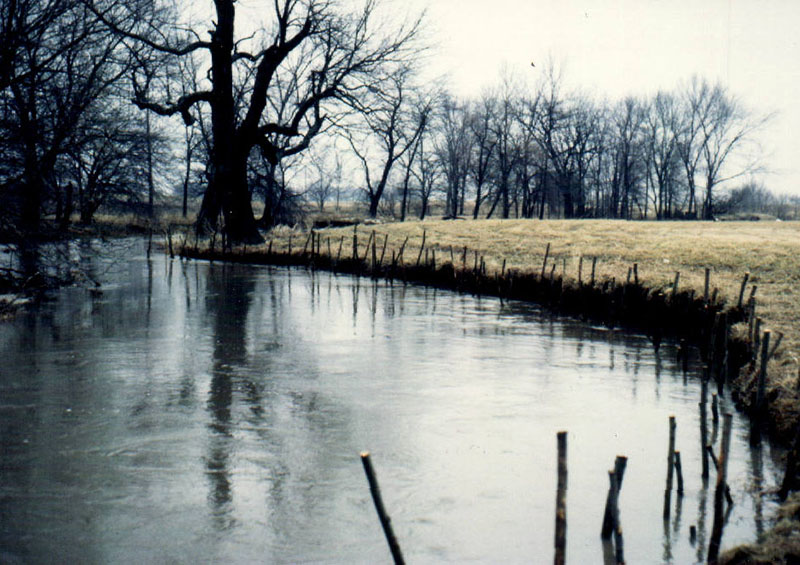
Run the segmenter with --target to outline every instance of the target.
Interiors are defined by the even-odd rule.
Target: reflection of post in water
[[[336,274],[329,272],[326,274],[327,280],[327,298],[326,303],[331,304],[332,300],[333,281]],[[339,290],[339,284],[336,285],[337,293]]]
[[[152,260],[148,254],[146,262],[147,269],[147,273],[146,310],[146,318],[147,322],[146,327],[149,328],[150,326],[150,319],[152,304],[153,282],[153,267]]]
[[[638,380],[640,369],[642,365],[642,351],[641,347],[636,347],[632,373],[632,397],[637,399],[638,384]]]
[[[274,277],[270,276],[267,281],[270,308],[270,314],[272,322],[271,331],[273,335],[279,335],[280,329],[279,300],[279,296]]]
[[[234,387],[232,381],[236,368],[247,362],[247,319],[255,283],[252,278],[236,276],[236,267],[209,265],[207,278],[206,310],[213,323],[214,346],[212,356],[211,382],[209,388],[208,409],[211,419],[209,426],[212,433],[209,439],[209,452],[206,462],[211,489],[209,500],[213,506],[216,518],[221,518],[228,514],[233,495],[228,466],[231,448],[231,430]]]
[[[396,305],[397,297],[396,299],[395,289],[394,285],[389,284],[384,291],[384,316],[390,319],[395,317],[396,313]]]
[[[662,359],[659,352],[657,350],[654,355],[655,367],[655,375],[656,379],[660,384],[660,380],[663,367],[662,363]]]
[[[759,441],[750,445],[750,452],[751,470],[753,479],[753,483],[750,490],[753,497],[754,519],[757,537],[755,541],[762,542],[764,535],[763,501],[762,494],[764,482],[763,463],[763,443]]]
[[[319,278],[316,270],[311,268],[308,272],[309,279],[310,295],[310,310],[312,314],[315,314],[320,292]]]
[[[187,271],[187,261],[181,261],[181,273],[183,277],[184,281],[184,291],[185,295],[186,309],[187,313],[191,311],[191,291],[189,279]],[[193,265],[196,271],[196,264]]]
[[[379,288],[377,279],[372,279],[371,284],[370,318],[371,326],[371,334],[374,338],[375,333],[376,323],[377,309]]]
[[[677,534],[679,533],[681,524],[682,516],[683,492],[679,492],[678,496],[676,497],[675,504],[675,514],[673,524],[673,532]]]
[[[705,555],[706,533],[707,501],[709,492],[708,487],[709,483],[708,479],[704,478],[702,482],[702,487],[699,493],[698,516],[697,525],[696,554],[696,558],[698,562],[703,562]]]
[[[673,558],[672,549],[672,545],[670,525],[668,520],[663,520],[663,552],[662,559],[664,562],[671,563]]]
[[[167,285],[170,295],[172,291],[173,267],[174,259],[166,255],[165,260]]]
[[[357,324],[358,306],[360,291],[360,278],[356,277],[354,283],[351,287],[352,299],[352,315],[353,327],[355,328]]]

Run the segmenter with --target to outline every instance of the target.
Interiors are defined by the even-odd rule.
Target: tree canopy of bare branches
[[[209,182],[198,219],[200,227],[216,229],[220,216],[231,240],[256,241],[261,239],[256,226],[247,179],[247,164],[254,148],[273,166],[283,158],[302,152],[340,109],[360,102],[363,92],[392,74],[393,68],[413,55],[420,22],[416,20],[388,31],[379,21],[379,7],[376,0],[366,0],[358,11],[347,11],[345,3],[332,0],[277,0],[272,4],[269,28],[248,38],[237,35],[236,3],[232,0],[215,0],[210,32],[206,39],[198,26],[190,27],[164,17],[165,12],[149,8],[153,4],[112,0],[96,0],[89,3],[94,13],[120,37],[165,55],[182,58],[203,50],[209,61],[207,87],[170,96],[169,92],[152,92],[138,74],[135,104],[162,115],[180,114],[186,123],[194,121],[193,109],[200,104],[209,105],[212,145],[209,160]]]

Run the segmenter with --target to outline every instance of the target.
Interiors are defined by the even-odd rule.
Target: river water
[[[148,260],[139,241],[104,243],[102,254],[84,263],[104,285],[101,293],[67,287],[35,311],[0,325],[0,464],[0,563],[383,563],[391,561],[358,455],[368,449],[400,544],[409,563],[552,563],[556,480],[556,431],[568,430],[567,562],[604,563],[599,533],[611,466],[617,453],[629,458],[619,505],[627,560],[631,563],[692,563],[703,559],[713,517],[713,482],[705,487],[700,477],[699,388],[694,361],[688,377],[675,365],[675,348],[667,342],[657,357],[647,339],[555,317],[530,305],[306,270],[180,261],[155,254]],[[746,422],[735,414],[729,480],[735,502],[723,538],[723,547],[757,539],[776,507],[770,495],[760,494],[780,481],[776,452],[766,443],[751,448]],[[675,415],[685,478],[685,496],[674,495],[670,521],[662,521],[669,415]],[[693,544],[688,531],[694,524],[699,532]]]

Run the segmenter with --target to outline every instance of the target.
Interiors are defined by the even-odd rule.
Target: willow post
[[[377,246],[376,241],[373,237],[372,246],[372,275],[374,279],[378,278],[378,271],[379,269],[377,259]]]
[[[732,415],[726,413],[723,417],[723,435],[718,467],[714,501],[714,517],[711,536],[709,544],[707,560],[709,564],[713,564],[717,563],[723,530],[724,522],[724,496],[727,477],[727,467],[730,444],[732,421]]]
[[[566,513],[567,473],[567,431],[562,431],[557,433],[558,465],[558,471],[555,526],[555,550],[554,565],[565,565],[566,539],[567,520]]]
[[[676,271],[674,279],[672,292],[671,296],[671,300],[674,302],[677,296],[678,291],[679,287],[680,273],[679,271]]]
[[[422,240],[420,249],[416,262],[416,266],[419,266],[423,253],[425,249],[426,237],[426,230],[423,230]]]
[[[709,473],[708,455],[706,450],[706,446],[708,442],[707,411],[707,378],[703,377],[702,383],[700,407],[701,448],[702,458],[702,477],[704,481],[708,479]]]
[[[391,524],[391,520],[385,510],[376,476],[370,460],[370,453],[366,451],[361,453],[361,459],[369,485],[374,504],[387,540],[395,564],[403,564],[404,560],[397,540],[394,534]]]
[[[771,330],[765,330],[763,335],[761,359],[761,365],[758,377],[758,382],[756,406],[757,413],[759,417],[763,414],[765,397],[765,393],[767,373],[767,368],[769,356],[769,343],[771,334]]]
[[[621,489],[627,462],[627,457],[623,456],[617,456],[615,460],[614,470],[609,472],[609,478],[614,477],[610,485],[609,491],[607,498],[602,527],[601,532],[601,538],[606,540],[610,538],[616,526],[614,508],[618,503],[618,497]]]
[[[354,262],[358,260],[359,256],[358,255],[358,240],[357,229],[357,225],[358,224],[354,225],[353,240],[352,259]]]
[[[745,292],[746,286],[750,276],[750,272],[745,272],[743,278],[740,289],[739,297],[738,298],[737,307],[741,309],[743,305],[744,294]]]
[[[750,348],[751,356],[754,340],[755,319],[756,303],[756,298],[753,296],[751,296],[748,301],[747,315],[748,333],[748,344]]]
[[[362,260],[357,254],[357,258],[361,261],[366,264],[372,242],[375,234],[374,229],[370,234],[365,247],[365,252]]]
[[[676,427],[675,416],[669,416],[669,442],[668,461],[666,485],[665,489],[664,500],[663,517],[665,520],[669,519],[670,513],[671,494],[673,482],[674,468],[675,434]]]
[[[388,233],[385,235],[381,253],[380,256],[378,264],[379,268],[382,267],[388,242]]]
[[[712,422],[715,427],[718,426],[719,420],[719,397],[716,393],[712,392],[712,400],[711,404],[712,416]]]
[[[545,277],[546,267],[549,256],[551,244],[547,243],[546,249],[543,262],[541,271],[540,280],[544,280]]]

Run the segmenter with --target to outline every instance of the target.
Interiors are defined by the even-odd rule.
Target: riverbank
[[[151,242],[162,240],[160,234],[178,230],[189,231],[195,219],[191,217],[185,218],[168,208],[160,210],[152,217],[131,214],[115,215],[97,215],[92,223],[85,225],[73,221],[66,229],[60,229],[51,218],[44,220],[37,238],[18,233],[0,233],[0,307],[0,320],[8,319],[16,315],[23,306],[36,302],[46,293],[59,287],[86,283],[99,286],[99,281],[94,281],[85,273],[77,257],[68,252],[59,252],[59,246],[78,241],[102,241],[132,237],[145,237]]]
[[[313,242],[309,232],[276,227],[261,246],[235,249],[238,254],[246,253],[251,261],[271,255],[270,261],[304,262],[313,250],[317,262],[353,260],[353,243],[357,244],[358,259],[368,266],[377,261],[382,268],[403,266],[404,270],[429,265],[439,268],[450,263],[454,270],[478,271],[487,279],[509,275],[552,281],[567,289],[583,286],[594,276],[594,285],[612,294],[631,282],[649,297],[670,297],[676,282],[687,303],[705,298],[707,269],[709,274],[708,296],[734,310],[737,322],[729,334],[734,343],[744,344],[747,356],[757,357],[763,334],[754,335],[756,318],[761,318],[761,330],[769,329],[772,333],[766,385],[765,418],[775,436],[788,442],[800,418],[800,404],[797,391],[800,350],[800,320],[796,309],[800,299],[800,224],[777,222],[630,222],[599,220],[578,221],[482,220],[435,220],[320,229],[314,231]],[[756,410],[757,378],[761,363],[746,363],[738,375],[731,375],[735,395],[744,410],[752,414]],[[192,243],[174,238],[174,248],[192,247]],[[752,294],[755,314],[751,325],[748,304]],[[632,320],[634,329],[649,330]],[[216,251],[222,246],[220,241],[211,241]],[[672,320],[676,324],[690,325],[691,321]]]

